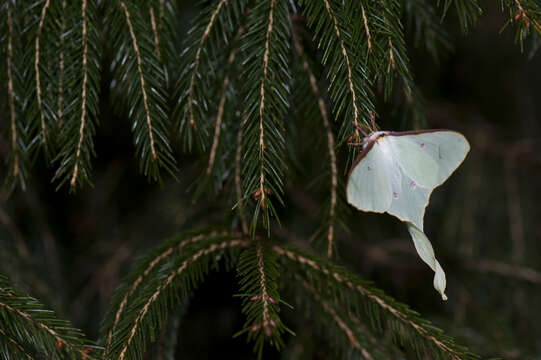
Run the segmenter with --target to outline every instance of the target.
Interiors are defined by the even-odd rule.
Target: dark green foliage
[[[252,233],[257,231],[260,211],[262,215],[262,226],[269,231],[271,218],[277,216],[274,199],[283,205],[284,171],[284,130],[283,123],[287,115],[291,79],[288,68],[289,52],[289,31],[290,21],[287,3],[283,1],[271,0],[260,2],[250,10],[245,33],[242,37],[241,53],[244,66],[242,77],[244,87],[241,95],[245,99],[242,110],[243,118],[243,169],[242,173],[244,198],[252,197],[257,201],[251,225]]]
[[[4,1],[0,8],[0,37],[2,45],[0,49],[0,65],[2,69],[0,78],[7,86],[3,91],[7,91],[4,96],[5,102],[1,108],[5,114],[2,118],[8,129],[3,128],[9,132],[8,140],[10,149],[5,170],[4,168],[6,187],[12,188],[18,185],[25,190],[27,177],[28,151],[28,127],[24,117],[24,111],[27,106],[27,101],[25,95],[25,81],[28,77],[29,70],[28,63],[29,52],[24,50],[23,41],[25,34],[21,17],[24,12],[20,1]]]
[[[154,39],[151,22],[143,17],[140,6],[146,10],[143,2],[127,0],[111,2],[106,20],[109,25],[109,35],[113,41],[113,47],[116,51],[112,62],[113,76],[112,91],[119,97],[126,97],[127,102],[125,110],[130,118],[136,152],[140,160],[140,169],[149,179],[160,180],[160,169],[164,169],[171,174],[176,173],[176,161],[172,154],[172,149],[167,138],[168,134],[168,114],[166,89],[167,85],[165,67],[161,65]]]
[[[59,182],[59,187],[67,182],[73,191],[77,186],[86,183],[90,183],[91,162],[95,154],[93,137],[96,131],[99,113],[100,71],[101,47],[98,29],[100,25],[98,21],[96,4],[92,1],[75,2],[69,1],[62,10],[62,33],[57,34],[58,50],[54,53],[59,59],[56,79],[60,81],[56,84],[58,102],[55,107],[58,114],[55,125],[58,130],[52,128],[52,132],[59,132],[59,151],[57,158],[59,165],[55,176]],[[66,85],[63,81],[72,81]]]
[[[220,94],[215,82],[221,78],[223,73],[220,68],[225,65],[224,57],[240,26],[241,18],[244,14],[247,0],[238,1],[217,1],[202,9],[194,21],[184,41],[185,46],[182,56],[183,61],[178,68],[181,72],[176,87],[176,104],[175,115],[178,128],[186,149],[191,150],[195,143],[202,150],[207,150],[212,116],[208,114],[216,114],[216,107]],[[211,97],[216,101],[210,101]]]
[[[283,264],[282,268],[288,270],[282,275],[291,277],[287,282],[291,287],[298,289],[300,285],[319,295],[302,294],[301,297],[310,297],[320,306],[338,307],[340,314],[348,314],[348,319],[352,321],[357,318],[370,326],[371,330],[380,333],[385,329],[392,331],[394,339],[402,346],[408,345],[413,348],[420,358],[443,358],[476,359],[477,357],[467,351],[464,347],[457,345],[439,329],[420,317],[418,313],[410,309],[407,305],[400,303],[388,296],[368,282],[362,281],[355,275],[348,272],[342,267],[330,263],[323,259],[305,254],[294,249],[275,246],[274,250],[280,255],[278,259]],[[367,342],[367,338],[359,340],[359,343]],[[337,310],[325,310],[329,314]]]
[[[477,0],[378,0],[224,0],[202,1],[197,7],[169,0],[42,0],[32,1],[0,0],[0,82],[7,85],[0,90],[0,155],[5,157],[6,191],[0,191],[0,200],[17,187],[26,188],[31,161],[55,166],[53,180],[74,190],[91,183],[93,162],[102,152],[112,168],[96,170],[114,173],[99,196],[71,197],[76,204],[89,202],[88,211],[99,215],[123,245],[140,224],[115,212],[101,213],[100,201],[109,203],[111,189],[121,188],[131,195],[140,189],[135,181],[127,184],[118,173],[130,172],[102,141],[108,136],[117,140],[116,125],[127,120],[140,171],[149,179],[163,183],[163,171],[176,177],[178,156],[168,138],[180,139],[187,154],[183,159],[181,190],[148,197],[154,206],[148,219],[153,241],[162,223],[201,229],[186,231],[143,253],[136,266],[121,280],[102,323],[99,342],[104,348],[90,347],[78,331],[0,277],[0,358],[31,358],[172,359],[181,354],[184,320],[190,316],[190,301],[211,272],[220,271],[236,274],[236,283],[225,296],[237,294],[235,311],[243,320],[234,330],[252,344],[259,359],[271,350],[293,358],[391,359],[406,358],[473,359],[477,358],[405,304],[386,295],[379,286],[362,280],[340,263],[364,271],[380,260],[395,283],[408,284],[418,281],[397,269],[398,259],[387,254],[397,249],[384,244],[393,233],[392,222],[363,220],[345,202],[345,178],[354,156],[362,148],[346,145],[363,139],[363,130],[415,128],[426,125],[423,93],[414,81],[424,73],[413,73],[416,58],[408,52],[420,47],[430,61],[443,64],[453,48],[448,30],[455,21],[464,33],[474,25],[482,11]],[[28,226],[27,233],[44,233],[42,242],[28,246],[14,228],[36,218],[39,211],[11,220],[11,212],[23,212],[21,204],[0,206],[2,260],[17,248],[24,268],[33,263],[33,256],[52,253],[49,225]],[[534,53],[541,43],[541,6],[537,0],[500,0],[500,7],[515,32],[516,41]],[[71,242],[58,251],[69,253],[96,230],[78,218],[60,210],[60,223]],[[91,292],[124,270],[114,258],[101,269],[80,271],[92,279],[83,290]],[[472,215],[462,222],[451,215],[441,236],[455,239]],[[509,177],[517,173],[513,160],[528,146],[521,144],[503,158]],[[98,251],[99,256],[119,250],[109,243]],[[45,279],[38,279],[42,293],[53,294]],[[462,253],[455,260],[441,257],[451,267],[461,265]],[[5,226],[17,241],[6,246]],[[78,258],[68,259],[72,269],[82,269]],[[40,212],[57,213],[55,204]],[[167,212],[172,218],[155,220]]]
[[[443,8],[443,17],[445,17],[450,7],[454,4],[459,21],[462,30],[466,33],[471,25],[475,24],[478,18],[478,16],[482,14],[482,10],[479,5],[477,0],[438,0],[438,5],[442,4]]]
[[[69,322],[57,319],[52,311],[48,310],[35,299],[14,288],[5,277],[0,276],[0,356],[4,359],[33,359],[45,356],[61,359],[93,359],[92,353],[100,349],[90,345],[79,330],[71,327]]]
[[[280,297],[277,283],[279,271],[274,253],[260,241],[243,252],[240,258],[237,270],[240,280],[243,313],[247,316],[245,327],[239,334],[246,332],[248,339],[255,343],[254,350],[260,359],[263,348],[266,341],[280,350],[284,345],[282,334],[286,330],[290,332],[282,322],[278,314],[280,310]]]
[[[142,359],[148,340],[154,341],[158,331],[167,319],[170,309],[192,293],[205,278],[210,269],[216,271],[221,262],[225,262],[225,270],[230,269],[235,262],[240,248],[245,247],[250,243],[246,240],[242,240],[223,233],[208,231],[186,233],[171,239],[145,256],[134,271],[129,274],[117,291],[109,311],[103,323],[100,341],[105,346],[104,359]]]

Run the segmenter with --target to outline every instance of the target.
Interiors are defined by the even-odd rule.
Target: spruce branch
[[[313,298],[314,302],[320,305],[324,312],[328,314],[347,338],[350,347],[361,353],[365,360],[374,360],[370,352],[360,343],[361,339],[359,339],[354,330],[346,322],[337,311],[332,304],[322,298],[314,287],[297,275],[295,278],[300,282],[303,287]],[[352,317],[351,314],[347,314],[348,317]]]
[[[450,37],[446,29],[438,18],[434,2],[429,0],[407,0],[403,6],[407,24],[406,28],[413,32],[414,44],[416,47],[423,46],[437,64],[441,57],[450,53],[453,49]]]
[[[284,344],[281,334],[285,331],[291,332],[282,322],[278,314],[280,309],[279,304],[280,300],[277,281],[278,277],[278,268],[274,253],[264,244],[262,239],[257,239],[254,245],[242,253],[238,264],[237,271],[240,281],[242,297],[242,311],[247,317],[244,328],[234,336],[244,333],[248,333],[248,340],[254,341],[254,351],[260,359],[266,339],[279,350]]]
[[[335,142],[334,138],[328,117],[327,108],[319,89],[316,78],[311,68],[294,28],[293,26],[292,31],[292,38],[295,49],[302,61],[302,66],[309,78],[310,86],[313,94],[316,99],[323,124],[327,137],[327,145],[329,157],[329,162],[331,170],[331,175],[330,190],[331,198],[329,208],[327,236],[327,257],[332,258],[334,248],[335,220],[335,216],[337,201],[338,175],[337,168],[337,163],[335,151]]]
[[[154,41],[158,58],[161,58],[160,44],[158,32],[155,15],[154,13],[154,9],[150,3],[149,5],[149,10],[151,22],[152,29],[154,37]]]
[[[17,348],[24,354],[33,353],[43,353],[59,359],[66,352],[72,357],[78,359],[94,359],[94,357],[88,354],[89,350],[96,347],[89,346],[80,331],[70,327],[68,322],[57,319],[52,311],[46,310],[42,304],[25,294],[13,288],[5,277],[0,276],[0,327],[3,331],[0,335],[6,336],[12,344],[18,344]]]
[[[58,110],[63,117],[59,138],[60,148],[56,160],[59,164],[55,177],[59,181],[58,188],[68,182],[71,191],[75,191],[76,187],[86,182],[90,183],[91,159],[95,155],[93,137],[98,119],[99,105],[99,81],[100,77],[99,62],[101,51],[97,26],[97,10],[93,1],[82,0],[80,4],[73,3],[62,9],[70,15],[64,26],[69,29],[66,36],[62,35],[63,41],[60,42],[62,56],[66,58],[60,65],[62,83],[57,86],[63,92],[64,79],[77,87],[67,94],[66,103],[70,105],[64,109],[61,107],[64,100],[60,94]]]
[[[30,355],[20,342],[2,329],[0,327],[0,354],[20,354],[27,359],[32,360],[36,359],[31,355]],[[7,338],[8,344],[3,343]]]
[[[303,15],[307,20],[308,27],[313,30],[314,40],[323,54],[321,62],[327,69],[327,77],[329,81],[329,92],[333,106],[333,112],[336,119],[340,119],[341,126],[338,138],[339,143],[343,142],[352,132],[355,138],[360,139],[361,135],[357,128],[358,125],[370,131],[372,131],[368,118],[369,113],[375,111],[371,99],[372,95],[370,87],[369,74],[370,67],[362,63],[363,54],[367,57],[375,46],[373,29],[368,11],[363,12],[365,5],[361,8],[360,3],[349,2],[345,3],[331,0],[309,1],[301,0],[299,4]],[[362,16],[348,16],[350,11]]]
[[[41,15],[38,27],[35,43],[35,58],[34,67],[36,78],[35,80],[36,84],[36,94],[41,127],[41,143],[45,144],[47,140],[47,132],[45,120],[45,116],[43,110],[40,75],[40,39],[44,26],[45,19],[47,12],[48,7],[49,9],[50,0],[46,0],[43,6],[41,11]]]
[[[175,253],[179,253],[185,246],[210,238],[227,235],[225,233],[221,233],[214,231],[214,232],[199,234],[192,237],[189,237],[178,242],[174,241],[159,252],[160,253],[156,256],[149,257],[139,265],[136,278],[123,282],[129,285],[129,289],[122,288],[117,291],[124,293],[123,297],[121,299],[119,303],[115,297],[111,309],[117,309],[114,314],[114,320],[107,334],[105,346],[105,350],[101,359],[105,359],[109,352],[113,335],[123,315],[129,300],[138,289],[140,285],[142,285],[151,272],[155,270],[160,265],[164,263],[169,257]]]
[[[59,3],[49,0],[40,0],[30,5],[25,4],[27,14],[24,18],[24,32],[28,41],[32,41],[32,45],[28,44],[32,56],[31,65],[27,63],[29,73],[26,79],[28,105],[24,108],[31,138],[29,143],[32,150],[43,149],[47,157],[52,154],[56,145],[57,132],[51,131],[52,125],[56,123],[55,100],[51,90],[56,87],[56,80],[53,68],[55,62],[57,43],[60,31],[59,23],[54,20],[59,11]]]
[[[115,41],[113,47],[116,53],[113,63],[113,74],[114,78],[113,87],[116,96],[127,99],[127,114],[131,121],[135,147],[140,163],[140,171],[150,179],[157,181],[161,180],[160,170],[164,170],[173,175],[178,169],[167,137],[169,124],[167,102],[165,91],[167,85],[166,72],[164,67],[160,65],[153,36],[152,25],[143,17],[142,8],[130,0],[119,0],[111,3],[111,10],[108,15],[107,21],[112,27],[111,31]]]
[[[524,41],[528,36],[535,40],[541,35],[541,3],[531,0],[501,0],[502,10],[504,6],[508,8],[509,13],[509,17],[507,21],[503,26],[502,31],[511,23],[515,23],[515,41],[520,44],[521,52],[524,48]],[[533,52],[536,50],[536,44],[534,44]],[[536,34],[532,33],[532,28],[534,29]],[[540,41],[537,40],[537,48]]]
[[[243,127],[242,123],[239,127],[237,135],[237,146],[235,160],[235,187],[236,205],[240,220],[243,234],[248,234],[249,230],[248,225],[245,214],[243,198],[242,185],[241,177],[242,163],[242,153],[243,131]]]
[[[21,12],[21,9],[11,2],[5,2],[0,8],[0,12],[5,20],[0,28],[3,32],[7,34],[7,39],[1,49],[2,56],[5,54],[6,62],[7,97],[9,120],[9,144],[10,150],[8,160],[8,169],[6,179],[6,184],[11,188],[18,183],[22,189],[26,189],[27,169],[27,136],[28,132],[27,127],[24,122],[24,90],[25,92],[24,80],[27,60],[23,50],[22,37],[24,32],[20,28],[20,22],[17,17]]]
[[[285,144],[282,119],[286,116],[288,106],[290,75],[287,60],[289,56],[289,43],[283,40],[289,37],[290,20],[287,5],[284,1],[271,0],[258,3],[249,13],[247,30],[242,39],[242,63],[246,65],[242,75],[245,86],[244,112],[246,119],[243,123],[243,178],[244,198],[253,197],[257,202],[251,224],[251,230],[254,234],[259,224],[259,215],[262,211],[262,225],[270,233],[270,218],[277,218],[276,210],[271,199],[271,195],[282,204],[284,155]]]
[[[7,64],[8,92],[8,97],[11,126],[11,149],[13,156],[12,174],[15,179],[19,173],[19,162],[18,139],[15,106],[15,99],[14,101],[15,94],[13,82],[12,64],[13,60],[13,22],[11,14],[11,10],[8,4],[8,23],[9,31],[8,35]]]
[[[179,302],[181,298],[188,296],[204,278],[211,265],[218,266],[217,261],[224,256],[235,261],[239,249],[249,245],[251,241],[209,232],[201,234],[206,238],[202,239],[194,237],[183,244],[182,253],[174,250],[187,236],[177,237],[161,246],[152,257],[149,257],[129,275],[115,296],[113,304],[102,329],[102,340],[106,340],[110,331],[108,327],[112,325],[118,311],[117,306],[121,304],[126,293],[131,291],[133,282],[129,279],[136,279],[148,270],[147,274],[138,285],[142,289],[136,290],[128,298],[128,304],[124,305],[126,313],[117,324],[117,330],[112,333],[112,337],[105,359],[138,359],[142,358],[148,333],[153,340],[155,335],[167,317],[168,312],[167,308]]]
[[[206,170],[206,174],[210,175],[213,171],[221,132],[224,113],[225,104],[227,96],[227,93],[230,81],[230,76],[228,72],[223,81],[221,94],[216,117],[214,135],[209,157],[208,165]],[[227,63],[227,67],[231,68],[235,60],[235,58],[238,48],[234,47],[231,51]],[[244,31],[244,27],[241,26],[239,29],[235,38],[237,40],[241,37]]]
[[[457,15],[463,32],[467,33],[469,26],[474,25],[478,17],[482,14],[482,10],[479,5],[477,0],[438,0],[437,4],[440,5],[441,2],[443,2],[443,13],[442,18],[445,17],[450,7],[454,4]]]
[[[132,22],[131,16],[132,16],[126,5],[124,1],[119,1],[120,5],[126,17],[126,22],[128,26],[133,48],[137,59],[137,70],[139,74],[140,83],[141,87],[141,91],[143,99],[143,104],[145,112],[146,121],[148,128],[148,136],[150,143],[150,151],[155,162],[157,160],[152,123],[149,106],[149,102],[147,92],[145,85],[145,77],[143,73],[142,62],[142,55],[139,48],[138,41],[135,34],[134,29]]]
[[[67,0],[63,0],[62,5],[62,11],[60,16],[61,28],[59,43],[60,50],[59,53],[59,62],[58,60],[59,68],[58,74],[57,107],[57,113],[58,127],[61,128],[63,124],[63,120],[64,94],[64,88],[65,66],[65,42],[63,34],[65,33],[66,29],[66,22],[65,13],[67,9]]]
[[[346,49],[345,44],[342,33],[339,27],[338,19],[335,15],[331,7],[329,0],[323,0],[325,5],[326,12],[333,22],[333,26],[336,37],[339,41],[341,53],[343,57],[344,63],[347,70],[347,78],[349,89],[349,91],[351,94],[353,110],[353,121],[355,128],[354,132],[357,139],[361,138],[359,132],[357,128],[359,125],[359,112],[357,102],[357,95],[353,81],[353,76],[352,65],[350,61],[350,57]],[[369,32],[366,33],[369,35]]]
[[[303,254],[299,251],[274,245],[273,249],[278,255],[285,268],[290,269],[295,264],[300,265],[300,272],[305,271],[304,279],[315,285],[321,286],[322,282],[326,284],[326,288],[333,289],[334,301],[341,302],[351,307],[351,311],[358,312],[357,301],[362,300],[367,307],[365,308],[370,319],[377,324],[381,322],[379,315],[387,319],[388,327],[395,332],[399,339],[409,339],[415,350],[428,352],[429,357],[434,350],[438,354],[448,356],[455,359],[475,359],[476,357],[464,348],[455,344],[451,338],[442,334],[441,330],[437,329],[427,321],[422,319],[405,305],[398,302],[386,295],[380,290],[374,288],[343,269],[322,259]],[[412,331],[400,331],[400,329],[408,329]],[[352,291],[349,295],[343,290]],[[417,342],[418,339],[422,339],[424,343]],[[382,325],[375,325],[376,330]],[[360,295],[358,300],[354,298]]]
[[[184,62],[182,66],[182,72],[176,85],[177,101],[175,111],[179,131],[187,149],[191,150],[194,143],[203,150],[207,148],[208,136],[208,110],[212,103],[211,99],[214,91],[211,82],[216,76],[216,67],[221,55],[232,40],[241,20],[247,1],[243,0],[233,2],[225,0],[220,0],[202,11],[195,20],[193,25],[188,33],[185,43],[185,50],[182,55]]]

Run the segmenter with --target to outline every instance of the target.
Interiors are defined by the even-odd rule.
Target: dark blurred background
[[[425,218],[425,230],[447,275],[449,301],[442,302],[432,286],[433,273],[418,257],[404,225],[390,216],[352,212],[347,219],[349,230],[338,232],[338,250],[341,261],[397,299],[408,304],[476,353],[513,359],[540,359],[541,313],[541,222],[539,218],[541,179],[541,139],[538,122],[541,117],[541,54],[530,54],[528,45],[523,50],[514,41],[514,29],[500,30],[507,19],[496,1],[484,1],[481,20],[464,36],[452,10],[445,21],[455,50],[436,64],[422,48],[410,47],[410,58],[416,82],[424,96],[428,128],[448,128],[462,132],[470,141],[471,151],[464,163],[450,179],[433,193]],[[133,148],[129,122],[114,115],[108,102],[108,79],[104,73],[100,125],[95,136],[97,157],[94,162],[93,186],[71,194],[50,183],[55,170],[39,164],[34,168],[27,192],[15,191],[8,199],[4,193],[0,209],[0,270],[24,289],[56,311],[59,317],[69,319],[93,339],[97,338],[101,318],[119,281],[134,264],[138,255],[177,231],[222,220],[226,203],[221,198],[192,201],[191,185],[203,169],[196,155],[185,155],[177,148],[181,170],[178,182],[167,177],[162,186],[148,182],[139,172]],[[173,319],[185,314],[179,324],[172,322],[167,326],[179,326],[178,347],[186,360],[219,357],[252,358],[251,348],[242,336],[232,340],[232,335],[243,327],[244,320],[238,299],[231,296],[239,291],[234,273],[213,273],[195,295],[174,313]],[[319,207],[326,194],[315,193],[305,184],[320,171],[321,162],[310,148],[298,142],[298,162],[303,164],[303,176],[292,176],[281,217],[283,225],[275,232],[305,247],[316,230],[323,211]],[[402,130],[411,128],[388,102],[378,105],[378,125],[384,129]],[[183,32],[195,10],[189,5],[180,5]],[[311,327],[294,328],[300,337],[310,336]],[[340,174],[346,174],[346,162],[342,161]],[[317,349],[303,349],[319,358]],[[284,317],[293,317],[292,311],[285,311]],[[342,148],[339,155],[345,159],[346,149]]]

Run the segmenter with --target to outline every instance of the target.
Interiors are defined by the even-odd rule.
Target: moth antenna
[[[369,111],[370,115],[371,123],[373,131],[376,131],[375,118],[374,112],[373,111]]]
[[[348,145],[353,146],[362,146],[369,142],[371,140],[369,139],[368,138],[363,141],[358,143],[348,142]]]
[[[370,136],[364,131],[365,130],[361,127],[354,121],[355,122],[352,122],[355,128],[360,131],[363,135],[363,136],[367,138]]]

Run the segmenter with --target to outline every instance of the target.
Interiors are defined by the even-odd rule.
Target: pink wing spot
[[[394,199],[398,199],[399,196],[398,195],[396,192],[393,192],[393,195]]]
[[[372,169],[369,165],[367,168],[368,171],[371,171]]]
[[[411,190],[415,189],[416,185],[417,184],[413,181],[411,182],[409,187],[411,188],[409,189],[413,189]]]
[[[425,148],[425,144],[423,143],[420,144],[421,149],[424,149]]]

